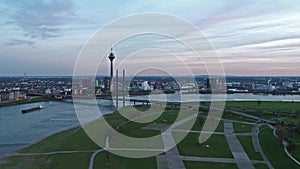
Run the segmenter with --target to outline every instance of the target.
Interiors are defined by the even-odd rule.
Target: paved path
[[[252,163],[247,154],[240,143],[235,134],[234,131],[232,122],[226,121],[225,119],[224,124],[224,132],[228,143],[231,151],[233,155],[237,165],[239,169],[255,169]]]
[[[254,119],[258,121],[267,123],[272,124],[276,124],[276,122],[274,121],[262,118],[256,116],[241,112],[234,111],[230,111],[231,113],[236,114],[247,117],[248,118]]]
[[[173,122],[172,128],[166,129],[170,126],[159,124],[151,124],[144,128],[160,130],[162,131],[162,139],[164,144],[164,148],[168,150],[166,153],[165,158],[163,157],[165,156],[160,156],[156,157],[157,159],[157,168],[159,169],[163,169],[167,166],[165,166],[166,162],[164,161],[167,161],[168,167],[170,169],[185,169],[185,167],[183,161],[177,148],[176,143],[171,132],[173,131],[171,130],[189,121],[194,118],[195,118],[196,115],[192,115],[190,116],[185,118],[174,123]]]
[[[165,155],[157,155],[156,157],[157,165],[157,169],[169,169],[167,159]]]
[[[207,162],[212,162],[227,163],[236,163],[235,159],[229,158],[219,158],[203,157],[198,157],[186,156],[182,156],[182,159],[185,161],[192,161]]]
[[[165,149],[169,149],[166,153],[167,162],[168,162],[169,169],[185,169],[185,167],[181,157],[180,156],[178,149],[177,149],[175,141],[171,133],[169,130],[166,132],[162,133],[162,137]]]
[[[94,160],[97,154],[103,151],[104,151],[104,149],[100,149],[100,150],[95,151],[92,155],[90,159],[89,165],[89,169],[93,169]]]
[[[180,132],[191,133],[203,133],[208,134],[221,135],[225,135],[225,133],[223,132],[213,132],[205,131],[189,130],[173,129],[172,131]],[[235,133],[235,135],[246,136],[250,136],[253,134],[250,132],[246,132],[248,133]]]
[[[175,129],[171,130],[174,131],[178,132],[191,133],[199,133],[212,134],[221,135],[225,135],[225,133],[223,132],[214,132],[204,131],[190,130]]]
[[[260,126],[256,125],[252,127],[252,140],[255,152],[259,152],[265,162],[269,169],[274,169],[272,165],[266,156],[262,149],[260,144],[258,135],[259,131],[259,127]]]
[[[289,143],[288,142],[284,140],[282,143],[284,147],[284,150],[288,157],[293,160],[296,164],[300,165],[300,162],[296,159],[288,152],[287,148]]]

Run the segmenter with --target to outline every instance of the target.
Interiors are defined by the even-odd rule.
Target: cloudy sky
[[[94,34],[106,25],[119,18],[138,13],[147,12],[154,12],[170,14],[186,20],[197,27],[211,42],[219,56],[227,75],[300,75],[300,6],[297,0],[252,0],[247,1],[235,0],[222,1],[216,0],[201,1],[197,0],[185,0],[163,1],[159,0],[139,1],[118,0],[106,1],[91,0],[87,1],[67,0],[18,0],[14,1],[8,0],[1,0],[0,5],[0,76],[21,75],[25,72],[29,75],[72,75],[76,61],[81,49]],[[183,66],[177,63],[183,60],[172,56],[176,54],[163,50],[156,49],[152,52],[145,48],[145,43],[153,44],[158,41],[168,46],[169,41],[163,37],[143,36],[131,38],[115,47],[116,64],[126,63],[128,72],[134,73],[145,67],[150,63],[164,68],[167,64],[173,74],[184,74]],[[179,50],[176,45],[177,52],[183,57],[192,71],[198,74],[207,74],[202,62],[189,59],[189,51]],[[107,74],[107,59],[100,64],[99,70],[100,74]],[[138,29],[140,25],[126,25],[126,29]],[[154,47],[149,44],[150,49]],[[149,58],[158,57],[155,59]]]

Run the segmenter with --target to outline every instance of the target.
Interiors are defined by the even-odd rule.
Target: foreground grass
[[[237,165],[236,164],[220,163],[216,163],[202,162],[198,162],[184,161],[184,162],[186,169],[197,169],[195,168],[204,169],[238,169]]]
[[[94,143],[86,134],[82,128],[75,128],[65,131],[61,132],[51,136],[46,139],[43,139],[43,140],[21,150],[19,151],[22,153],[41,153],[45,152],[62,151],[70,151],[91,150],[95,150],[99,149],[99,146]]]
[[[6,159],[6,163],[0,165],[0,169],[54,169],[52,168],[59,169],[68,169],[66,168],[75,169],[80,169],[87,168],[88,166],[91,153],[76,153],[74,154],[62,154],[43,156],[16,156],[10,157]]]
[[[286,155],[283,149],[283,147],[275,137],[272,130],[268,128],[264,128],[266,129],[262,129],[259,135],[260,142],[263,149],[263,150],[275,169],[281,169],[285,168],[294,169],[299,169],[299,166]]]
[[[266,164],[258,163],[256,164],[254,164],[255,169],[269,169],[267,165]]]
[[[292,149],[292,153],[293,157],[299,161],[300,161],[300,149],[299,144],[293,151]]]
[[[181,155],[188,156],[210,157],[218,157],[229,158],[233,158],[225,137],[226,136],[220,135],[212,135],[206,142],[201,144],[198,142],[199,134],[193,133],[189,133],[177,146],[178,149]]]
[[[253,125],[251,124],[240,123],[234,122],[233,125],[235,133],[250,133],[252,129]]]
[[[261,101],[261,104],[257,104],[259,103],[255,101],[228,101],[227,103],[226,101],[226,106],[239,106],[245,108],[254,108],[271,109],[289,110],[300,110],[300,104],[297,102],[287,102],[275,101],[277,102],[269,101]]]
[[[242,116],[227,112],[224,112],[222,118],[222,119],[231,120],[239,121],[244,122],[253,122],[251,123],[255,122],[255,120],[247,118],[247,117]]]
[[[154,157],[145,158],[141,159],[135,158],[127,158],[118,156],[110,153],[105,152],[101,152],[103,153],[100,153],[95,157],[94,166],[95,169],[97,168],[106,169],[155,169],[156,167],[156,158]]]
[[[237,136],[239,140],[243,147],[250,159],[255,160],[263,160],[263,159],[260,155],[260,153],[256,152],[255,152],[252,141],[252,137],[250,136]]]

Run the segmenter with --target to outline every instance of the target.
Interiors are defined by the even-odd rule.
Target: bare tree
[[[282,142],[286,137],[288,133],[286,128],[282,125],[277,125],[276,130],[276,134],[277,136],[279,141]]]
[[[262,103],[262,101],[261,100],[257,100],[257,104],[259,107]]]
[[[295,150],[297,146],[294,142],[290,141],[289,140],[288,145],[287,147],[290,153],[291,154],[292,154],[294,150]]]

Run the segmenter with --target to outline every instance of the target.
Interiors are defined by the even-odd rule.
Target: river
[[[0,155],[7,152],[13,151],[22,147],[30,144],[34,142],[39,139],[63,130],[79,125],[73,104],[64,102],[56,102],[48,101],[50,102],[45,102],[26,104],[12,106],[6,107],[0,107]],[[101,108],[101,112],[104,114],[110,113],[114,110],[109,106],[111,102],[107,100],[97,100],[102,105],[106,105]],[[21,110],[31,108],[39,105],[41,105],[46,108],[40,110],[25,114],[21,114]]]

